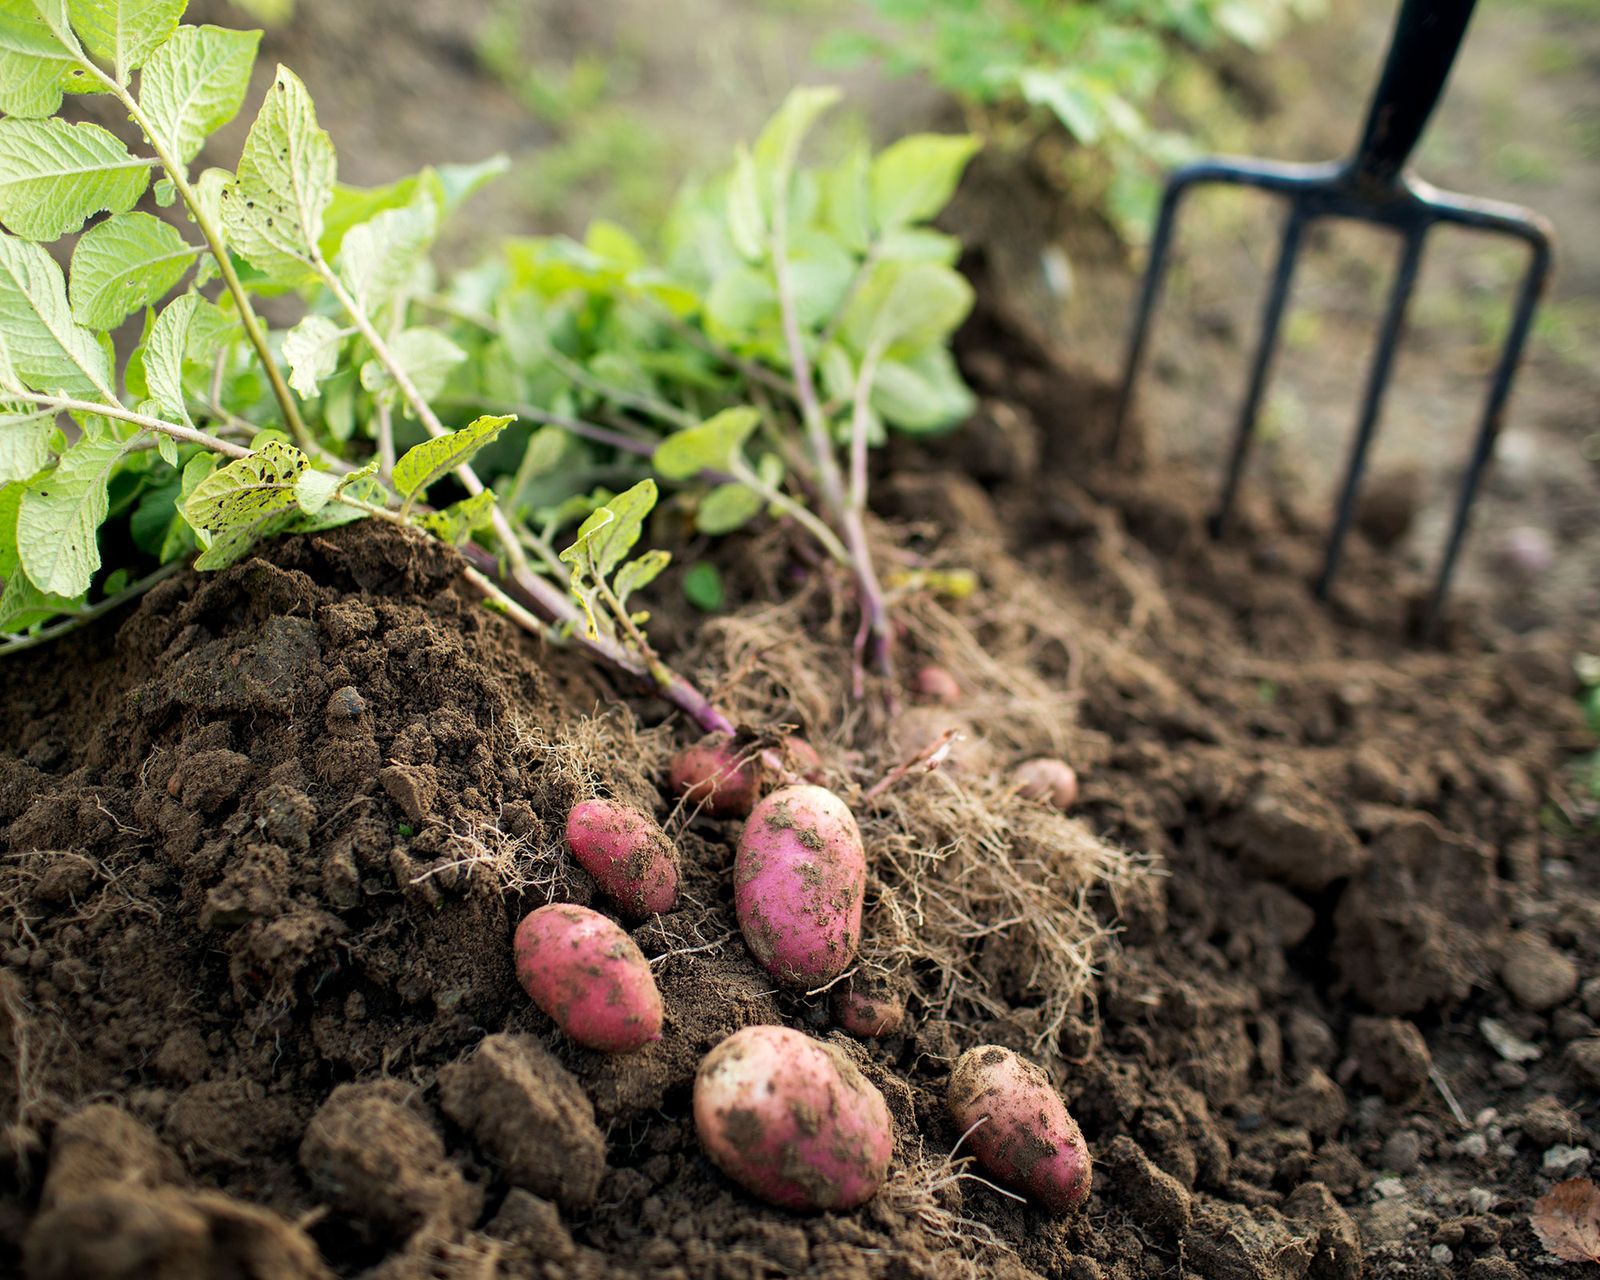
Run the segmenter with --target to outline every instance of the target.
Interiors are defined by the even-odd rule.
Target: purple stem
[[[514,571],[509,577],[503,575],[495,555],[469,541],[460,550],[470,564],[499,583],[501,588],[536,616],[549,623],[568,623],[573,625],[572,643],[596,662],[669,702],[690,717],[705,732],[733,733],[736,727],[695,687],[680,676],[663,667],[653,674],[643,661],[606,637],[589,637],[582,632],[583,620],[579,610],[566,593],[553,583],[527,570]]]

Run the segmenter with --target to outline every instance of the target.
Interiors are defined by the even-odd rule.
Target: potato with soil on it
[[[631,938],[614,921],[588,908],[569,904],[550,904],[529,914],[517,928],[514,945],[517,977],[531,998],[574,1042],[605,1053],[628,1052],[660,1039],[663,1014],[661,998],[645,958]]]
[[[1071,809],[1078,799],[1079,789],[1077,774],[1067,762],[1051,758],[1037,758],[1023,762],[1014,769],[1012,777],[1019,790],[1019,794],[1028,799],[1042,802],[1064,812]]]
[[[651,817],[631,807],[611,800],[595,799],[576,804],[569,813],[564,834],[575,859],[593,877],[602,891],[626,914],[637,918],[671,911],[676,906],[679,880],[679,851]]]
[[[853,960],[859,942],[866,875],[865,856],[860,831],[849,809],[831,792],[812,784],[781,788],[757,804],[740,835],[734,863],[734,899],[736,915],[749,949],[763,968],[785,986],[805,990],[825,984],[843,972]]]
[[[774,747],[760,749],[754,741],[727,734],[710,734],[678,752],[670,764],[669,781],[672,792],[711,817],[741,817],[749,815],[765,787],[778,780],[802,779],[813,782],[822,776],[821,760],[814,748],[802,738],[789,734]]]
[[[951,1118],[964,1137],[964,1144],[987,1174],[1054,1214],[1063,1214],[1080,1206],[1090,1195],[1092,1174],[1089,1151],[1078,1126],[1041,1068],[1002,1046],[984,1045],[967,1051],[955,1062],[945,1096]]]
[[[865,1039],[880,1038],[898,1035],[904,1027],[906,1015],[906,1002],[903,990],[891,983],[878,978],[859,974],[835,987],[832,994],[832,1011],[835,1022],[851,1035]]]
[[[705,1057],[696,1073],[693,1102],[696,1131],[708,1155],[725,1174],[768,1203],[795,1210],[850,1209],[870,1200],[884,1180],[892,1151],[892,1131],[887,1103],[842,1050],[781,1026],[751,1026],[728,1036]]]

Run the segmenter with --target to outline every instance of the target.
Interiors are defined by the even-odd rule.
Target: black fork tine
[[[1478,431],[1462,480],[1448,538],[1422,623],[1424,635],[1432,637],[1436,632],[1482,476],[1492,456],[1516,370],[1538,306],[1548,282],[1553,254],[1553,233],[1545,219],[1513,205],[1438,192],[1420,182],[1412,184],[1439,222],[1511,236],[1529,245],[1529,263],[1521,281],[1512,320],[1491,381]]]
[[[1341,559],[1344,541],[1352,518],[1356,495],[1399,343],[1408,304],[1416,281],[1426,233],[1426,226],[1404,233],[1396,273],[1367,381],[1359,420],[1337,506],[1334,525],[1326,546],[1324,564],[1315,589],[1318,598],[1326,598]]]
[[[1217,507],[1210,521],[1211,534],[1218,537],[1225,530],[1254,438],[1260,403],[1277,345],[1283,314],[1300,252],[1306,220],[1304,206],[1296,199],[1287,213],[1271,285],[1263,305],[1259,331],[1245,396],[1236,426],[1224,481]]]

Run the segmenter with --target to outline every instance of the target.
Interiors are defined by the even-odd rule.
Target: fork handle
[[[1477,0],[1401,0],[1387,56],[1370,108],[1362,137],[1350,167],[1357,179],[1377,184],[1391,184],[1406,165],[1442,93]]]

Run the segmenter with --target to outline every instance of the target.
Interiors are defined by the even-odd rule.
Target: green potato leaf
[[[0,221],[12,232],[29,240],[50,241],[80,229],[88,218],[101,211],[120,213],[131,209],[148,186],[152,159],[132,156],[120,140],[98,125],[51,119],[0,118]]]
[[[916,134],[893,143],[872,160],[870,178],[872,218],[880,230],[891,231],[934,218],[949,202],[967,165],[982,143],[972,135]]]
[[[179,163],[187,165],[198,153],[207,137],[234,118],[244,103],[261,36],[261,31],[236,31],[208,26],[183,26],[149,58],[140,78],[139,103],[151,126],[155,143]]]
[[[172,225],[149,214],[137,211],[119,214],[90,228],[77,242],[71,259],[69,297],[74,318],[85,327],[103,330],[117,328],[132,312],[160,301],[182,278],[198,252]]]
[[[746,405],[722,411],[699,425],[676,432],[657,446],[652,456],[652,467],[665,478],[676,481],[689,480],[704,471],[726,470],[760,422],[760,412]]]
[[[479,418],[467,426],[444,436],[425,441],[412,448],[396,462],[393,472],[393,481],[397,492],[409,500],[420,496],[432,484],[449,472],[467,463],[478,451],[497,437],[514,419],[514,415],[486,415]]]
[[[100,563],[97,533],[109,510],[108,481],[126,446],[118,440],[84,437],[62,454],[56,468],[34,479],[23,494],[17,518],[17,540],[21,567],[38,589],[49,594],[70,597],[85,594]]]

